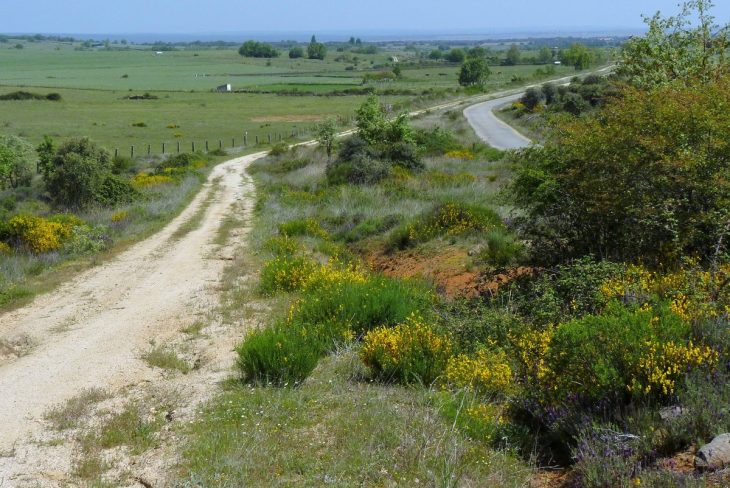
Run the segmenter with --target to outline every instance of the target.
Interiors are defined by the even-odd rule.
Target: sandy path
[[[94,387],[118,389],[153,377],[153,371],[139,358],[141,350],[147,348],[150,340],[161,342],[179,332],[183,318],[209,308],[210,288],[215,286],[227,261],[217,256],[212,240],[226,215],[233,210],[233,204],[247,198],[251,200],[255,188],[244,172],[248,164],[264,154],[260,153],[227,161],[215,167],[203,189],[183,212],[161,231],[104,264],[83,273],[51,293],[40,296],[26,307],[0,316],[0,339],[11,340],[28,336],[34,346],[28,355],[0,362],[0,454],[12,452],[14,446],[43,428],[40,420],[49,407],[73,397],[80,389]],[[202,207],[212,191],[214,195],[199,226],[177,240],[172,235]]]

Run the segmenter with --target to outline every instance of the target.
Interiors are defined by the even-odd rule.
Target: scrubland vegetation
[[[697,472],[678,461],[729,428],[726,410],[730,299],[728,253],[727,125],[722,101],[727,90],[727,64],[705,47],[714,43],[680,21],[682,28],[670,44],[651,36],[628,44],[616,77],[578,80],[568,87],[533,90],[512,111],[541,116],[543,144],[507,155],[479,144],[456,111],[387,119],[373,98],[356,110],[357,134],[340,142],[335,151],[295,148],[278,151],[251,166],[260,189],[252,243],[261,260],[260,282],[247,292],[267,301],[272,308],[262,327],[246,334],[237,350],[240,376],[190,430],[179,472],[184,485],[221,483],[230,486],[275,480],[306,485],[330,482],[345,485],[524,486],[540,467],[567,469],[551,482],[557,486],[703,486],[726,481],[723,474]],[[678,44],[680,53],[704,54],[703,72],[668,70],[663,77],[638,76],[654,65],[631,71],[632,50],[662,54]],[[417,457],[411,447],[423,434],[437,444],[423,443]],[[722,30],[716,41],[724,53],[727,43]],[[417,428],[408,418],[429,419]],[[688,8],[707,8],[706,2],[693,2]],[[433,456],[443,459],[439,468],[432,465]],[[473,448],[486,457],[475,460]]]

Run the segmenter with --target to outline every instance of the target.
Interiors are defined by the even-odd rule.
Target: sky
[[[204,34],[223,33],[287,33],[298,32],[358,34],[408,32],[469,33],[488,34],[534,32],[599,32],[623,29],[636,30],[642,27],[641,14],[652,14],[658,10],[668,14],[677,12],[679,0],[453,0],[447,2],[430,0],[269,0],[263,1],[237,0],[26,0],[0,0],[0,33],[73,33],[77,34],[170,33]],[[715,16],[722,23],[730,22],[730,0],[716,0]]]

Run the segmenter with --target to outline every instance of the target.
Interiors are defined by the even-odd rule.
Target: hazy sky
[[[49,33],[205,33],[281,31],[349,31],[353,33],[379,31],[473,31],[481,33],[535,30],[600,30],[610,28],[634,28],[642,26],[640,14],[651,14],[658,10],[667,13],[676,13],[678,0],[456,0],[447,1],[415,0],[270,0],[263,1],[207,0],[0,0],[0,32]],[[730,0],[716,0],[715,16],[724,23],[730,20]]]

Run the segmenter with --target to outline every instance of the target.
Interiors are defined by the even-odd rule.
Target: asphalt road
[[[470,124],[478,136],[487,143],[493,147],[502,150],[517,149],[529,146],[532,141],[498,118],[493,111],[498,108],[517,100],[524,94],[519,93],[476,104],[469,107],[464,110],[464,114]]]

